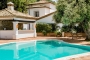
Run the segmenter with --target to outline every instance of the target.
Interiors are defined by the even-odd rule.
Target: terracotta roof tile
[[[0,10],[0,17],[12,17],[13,18],[14,17],[25,18],[37,20],[44,18],[55,13],[56,11],[43,16],[39,17],[34,17],[27,14],[22,13],[18,11],[13,10],[15,11],[13,11],[8,9],[3,9],[5,10]]]
[[[54,4],[54,3],[46,1],[41,1],[37,2],[29,4],[30,5],[37,4],[41,4],[50,3]]]
[[[32,18],[36,18],[27,14],[25,14],[15,10],[14,11],[7,9],[3,9],[5,10],[0,10],[0,17],[10,16],[11,17],[12,16],[17,17],[21,17]]]
[[[11,13],[7,12],[7,10],[5,8],[4,10],[0,10],[0,16],[13,16]]]

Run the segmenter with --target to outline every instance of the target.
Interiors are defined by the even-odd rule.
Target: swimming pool
[[[39,41],[35,41],[21,42],[17,42],[11,43],[0,45],[0,60],[53,60],[59,58],[70,56],[78,54],[90,52],[90,46],[86,46],[73,44],[61,41],[62,40],[42,40],[44,41],[40,40]]]

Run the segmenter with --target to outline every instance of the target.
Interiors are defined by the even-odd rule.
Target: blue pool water
[[[28,42],[24,42],[12,43],[1,45],[0,46],[0,60],[53,60],[59,58],[73,55],[78,54],[85,53],[90,51],[90,47],[89,46],[85,46],[72,44],[65,42],[57,40],[49,40],[45,41],[40,41],[34,42],[36,41]]]

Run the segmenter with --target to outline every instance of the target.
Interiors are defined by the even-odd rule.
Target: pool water
[[[90,52],[90,47],[88,46],[78,45],[72,44],[65,42],[57,40],[48,40],[44,41],[39,41],[35,42],[37,41],[25,42],[12,43],[1,45],[0,46],[0,60],[52,60],[63,57],[74,55],[83,53]]]

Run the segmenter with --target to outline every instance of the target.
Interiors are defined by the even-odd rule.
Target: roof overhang
[[[37,18],[36,20],[38,20],[44,18],[53,14],[57,12],[58,11],[54,11],[54,12],[48,14]],[[53,17],[52,16],[52,18],[53,18]]]
[[[16,20],[25,21],[34,21],[44,18],[53,14],[57,12],[55,11],[53,12],[48,14],[40,17],[34,17],[22,16],[0,16],[0,20],[11,20],[18,21]]]
[[[47,4],[52,3],[50,4],[56,5],[54,3],[50,2],[37,2],[35,3],[31,3],[27,5],[32,5],[43,4]]]
[[[0,16],[0,20],[13,20],[14,17],[5,16],[1,17],[3,16]]]
[[[31,20],[29,19],[36,20],[37,18],[38,17],[34,17],[22,16],[0,16],[0,20],[4,20],[5,19],[6,20],[16,18],[28,19]]]
[[[21,18],[15,18],[12,20],[17,21],[22,21],[31,22],[35,22],[36,20],[25,19]]]
[[[0,17],[0,21],[8,20],[11,21],[16,21],[29,22],[35,22],[37,20],[33,19],[31,19],[27,18],[29,19],[18,17]]]
[[[30,7],[26,9],[28,9],[39,8],[46,8],[51,9],[51,8],[46,6],[42,6],[40,7]]]

